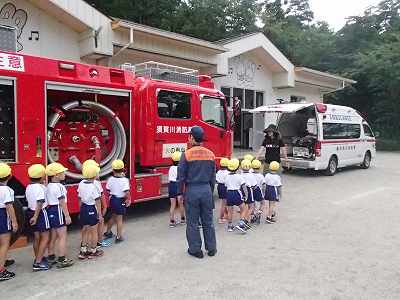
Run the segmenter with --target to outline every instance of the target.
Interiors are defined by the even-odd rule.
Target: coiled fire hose
[[[86,101],[73,101],[63,105],[61,110],[66,112],[73,109],[80,107],[88,108],[98,113],[107,117],[112,125],[114,136],[114,143],[111,152],[107,156],[107,157],[100,162],[101,171],[100,172],[100,177],[104,177],[112,172],[112,162],[117,159],[123,159],[126,152],[127,143],[124,126],[118,116],[110,109],[102,104],[96,102]],[[52,131],[63,115],[55,111],[49,118],[48,123],[49,132],[48,130],[48,141],[51,137]],[[75,173],[67,170],[66,176],[75,179],[81,179],[84,177],[79,173]],[[54,161],[48,150],[48,157],[49,163],[55,162]]]

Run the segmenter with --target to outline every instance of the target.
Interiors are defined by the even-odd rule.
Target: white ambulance
[[[282,159],[282,166],[286,169],[303,169],[324,170],[327,175],[334,175],[339,168],[355,165],[358,165],[366,169],[370,167],[371,161],[376,155],[376,141],[373,132],[368,124],[357,111],[349,107],[325,104],[305,103],[291,103],[289,104],[282,104],[262,106],[252,111],[254,113],[278,113],[278,119],[277,124],[282,138],[287,148],[288,155],[288,159]]]

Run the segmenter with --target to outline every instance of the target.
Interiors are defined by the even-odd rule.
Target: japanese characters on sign
[[[186,150],[187,144],[185,143],[178,143],[174,144],[163,144],[162,153],[162,158],[170,158],[174,152],[179,151],[179,152],[183,152]]]
[[[156,128],[156,133],[159,134],[172,134],[187,134],[190,132],[191,128],[190,126],[166,126],[158,125]]]
[[[24,66],[24,59],[22,56],[11,54],[4,53],[0,53],[0,69],[23,72],[25,71]]]

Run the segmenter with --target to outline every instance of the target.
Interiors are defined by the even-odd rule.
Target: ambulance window
[[[356,139],[360,138],[361,134],[361,126],[358,124],[354,124],[334,123],[324,123],[323,126],[323,133],[324,139],[330,140],[331,139]]]
[[[171,91],[162,91],[164,90],[158,92],[158,114],[160,118],[191,119],[190,100],[191,94]]]
[[[201,106],[202,114],[202,119],[206,122],[213,125],[220,127],[225,128],[226,124],[226,120],[225,116],[226,116],[224,107],[224,103],[223,99],[218,98],[214,98],[206,96],[202,98]]]
[[[374,137],[374,135],[371,129],[367,124],[363,124],[363,127],[365,136],[370,137]]]
[[[4,80],[0,80],[0,160],[5,161],[16,161],[15,130],[15,104],[14,85],[14,81]]]

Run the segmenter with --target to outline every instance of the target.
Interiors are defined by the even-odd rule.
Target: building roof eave
[[[322,78],[332,79],[344,82],[346,84],[352,85],[357,83],[358,82],[348,78],[347,78],[332,74],[325,72],[320,71],[304,67],[295,67],[295,72],[302,73],[306,73]]]
[[[161,37],[168,39],[177,41],[212,50],[217,53],[223,53],[228,51],[228,49],[218,44],[214,43],[204,40],[187,36],[180,34],[160,29],[140,24],[126,20],[115,18],[112,24],[112,29],[116,30],[120,28],[130,29],[141,32]]]

